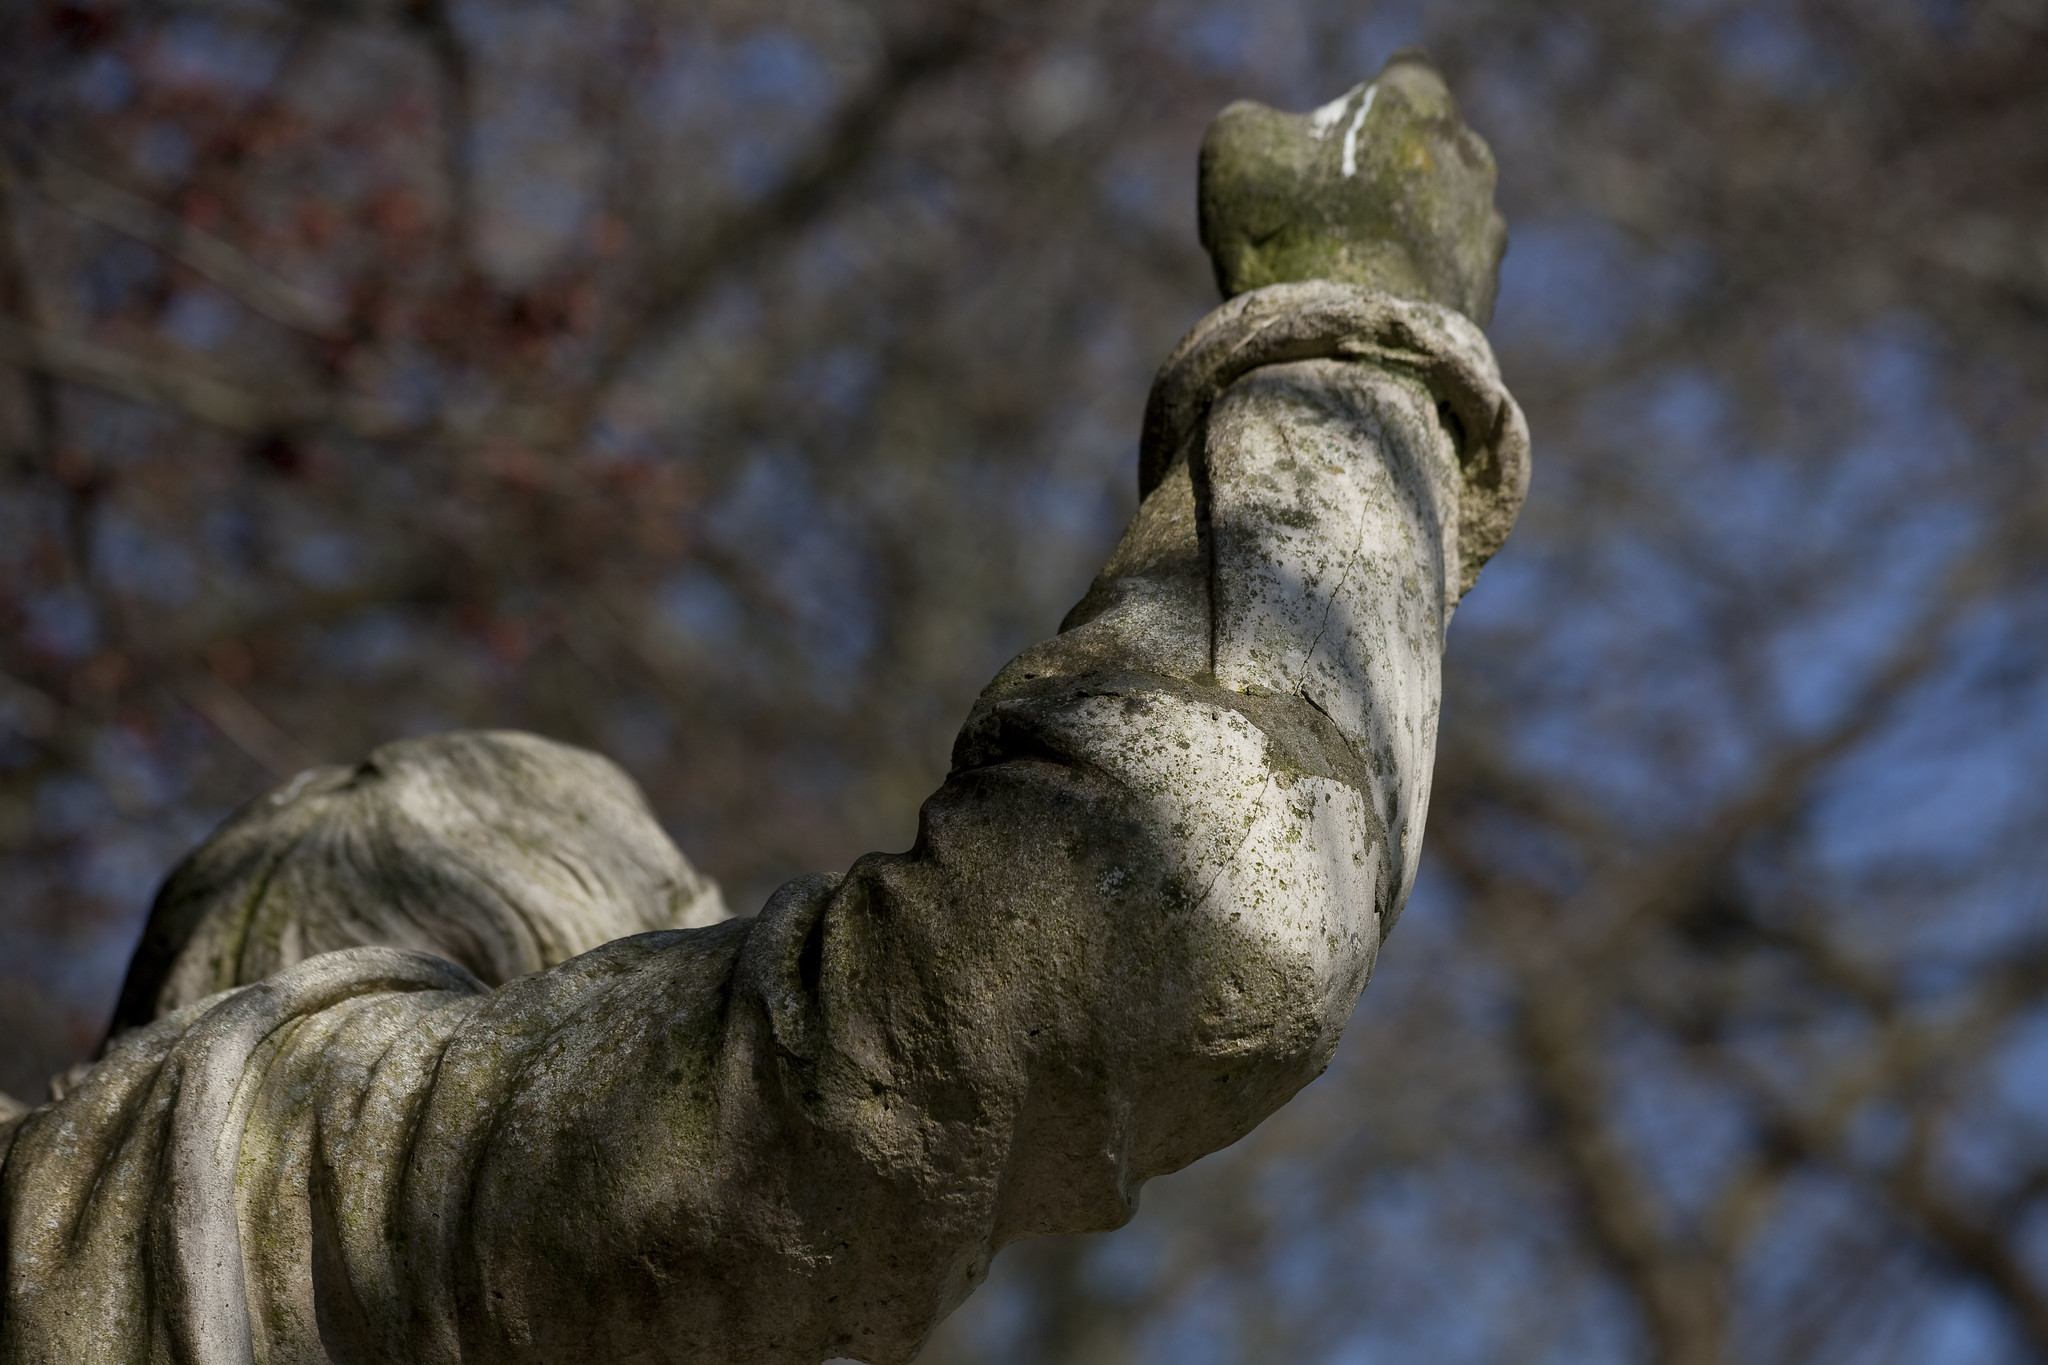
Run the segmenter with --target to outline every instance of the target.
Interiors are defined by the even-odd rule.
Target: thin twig
[[[840,108],[829,129],[767,195],[714,223],[689,247],[658,268],[641,304],[605,338],[593,363],[582,403],[567,429],[580,434],[600,401],[645,341],[673,329],[716,280],[742,270],[765,251],[816,221],[849,189],[878,154],[895,115],[920,89],[957,68],[986,42],[990,22],[977,6],[964,6],[947,22],[922,29],[890,46],[867,85]]]
[[[283,326],[324,340],[341,336],[343,320],[336,306],[275,276],[231,244],[186,222],[181,216],[83,170],[41,153],[32,157],[16,143],[0,167],[11,167],[10,179],[78,217],[135,239],[206,279],[255,312]]]

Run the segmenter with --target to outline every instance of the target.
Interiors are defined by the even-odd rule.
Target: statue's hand
[[[1397,54],[1373,81],[1308,114],[1286,114],[1246,100],[1231,105],[1211,124],[1199,160],[1201,233],[1225,297],[1270,284],[1315,278],[1352,282],[1450,306],[1483,325],[1490,319],[1506,237],[1504,221],[1492,203],[1496,166],[1485,141],[1464,125],[1445,82],[1426,56],[1413,51]]]

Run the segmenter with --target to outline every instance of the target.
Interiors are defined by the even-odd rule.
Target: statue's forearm
[[[1075,1010],[1098,1011],[1090,1036],[1071,1040],[1097,1057],[1118,1056],[1174,1097],[1157,1149],[1117,1176],[1132,1182],[1229,1140],[1322,1066],[1414,874],[1434,740],[1442,631],[1460,581],[1460,456],[1427,384],[1389,367],[1312,358],[1262,368],[1224,383],[1193,436],[1146,499],[1126,538],[1061,635],[1019,656],[986,691],[957,744],[955,776],[929,807],[921,846],[903,860],[878,860],[854,880],[921,882],[924,862],[945,862],[945,882],[989,904],[964,924],[957,908],[940,918],[946,932],[987,949],[971,980],[1003,979],[1007,967],[1032,960],[1082,964],[1028,1006],[1069,1021]],[[1217,1102],[1215,1084],[1275,1093],[1255,1102]],[[1226,1054],[1271,1072],[1221,1082]],[[1208,1089],[1183,1082],[1213,1070]],[[1017,1044],[1033,1054],[1029,1022]]]

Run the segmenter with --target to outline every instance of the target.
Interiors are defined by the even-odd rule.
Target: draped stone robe
[[[1323,1070],[1415,876],[1437,723],[1440,649],[1454,602],[1508,530],[1527,480],[1527,436],[1478,329],[1449,310],[1314,282],[1240,295],[1199,324],[1162,370],[1146,419],[1140,512],[1063,633],[1014,659],[976,702],[912,849],[785,885],[756,917],[622,938],[492,989],[439,957],[385,946],[331,952],[130,1029],[63,1099],[14,1121],[0,1189],[6,1255],[0,1360],[183,1362],[816,1362],[833,1355],[900,1363],[983,1276],[995,1249],[1023,1235],[1111,1228],[1130,1218],[1141,1183],[1236,1140]]]

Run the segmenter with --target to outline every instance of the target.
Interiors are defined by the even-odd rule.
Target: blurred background
[[[1043,0],[13,0],[0,11],[0,1084],[23,1096],[95,1047],[155,882],[225,812],[313,760],[353,760],[382,739],[450,727],[521,726],[613,755],[743,913],[787,876],[907,845],[972,695],[1009,653],[1054,629],[1133,510],[1137,421],[1154,366],[1217,296],[1194,233],[1194,153],[1207,118],[1238,95],[1301,110],[1338,95],[1406,44],[1428,45],[1499,158],[1512,239],[1493,336],[1537,438],[1538,475],[1524,522],[1454,622],[1427,871],[1332,1071],[1238,1146],[1152,1186],[1121,1233],[1017,1245],[923,1356],[934,1365],[1341,1362],[1937,1363],[2048,1361],[2048,232],[2048,0]]]

